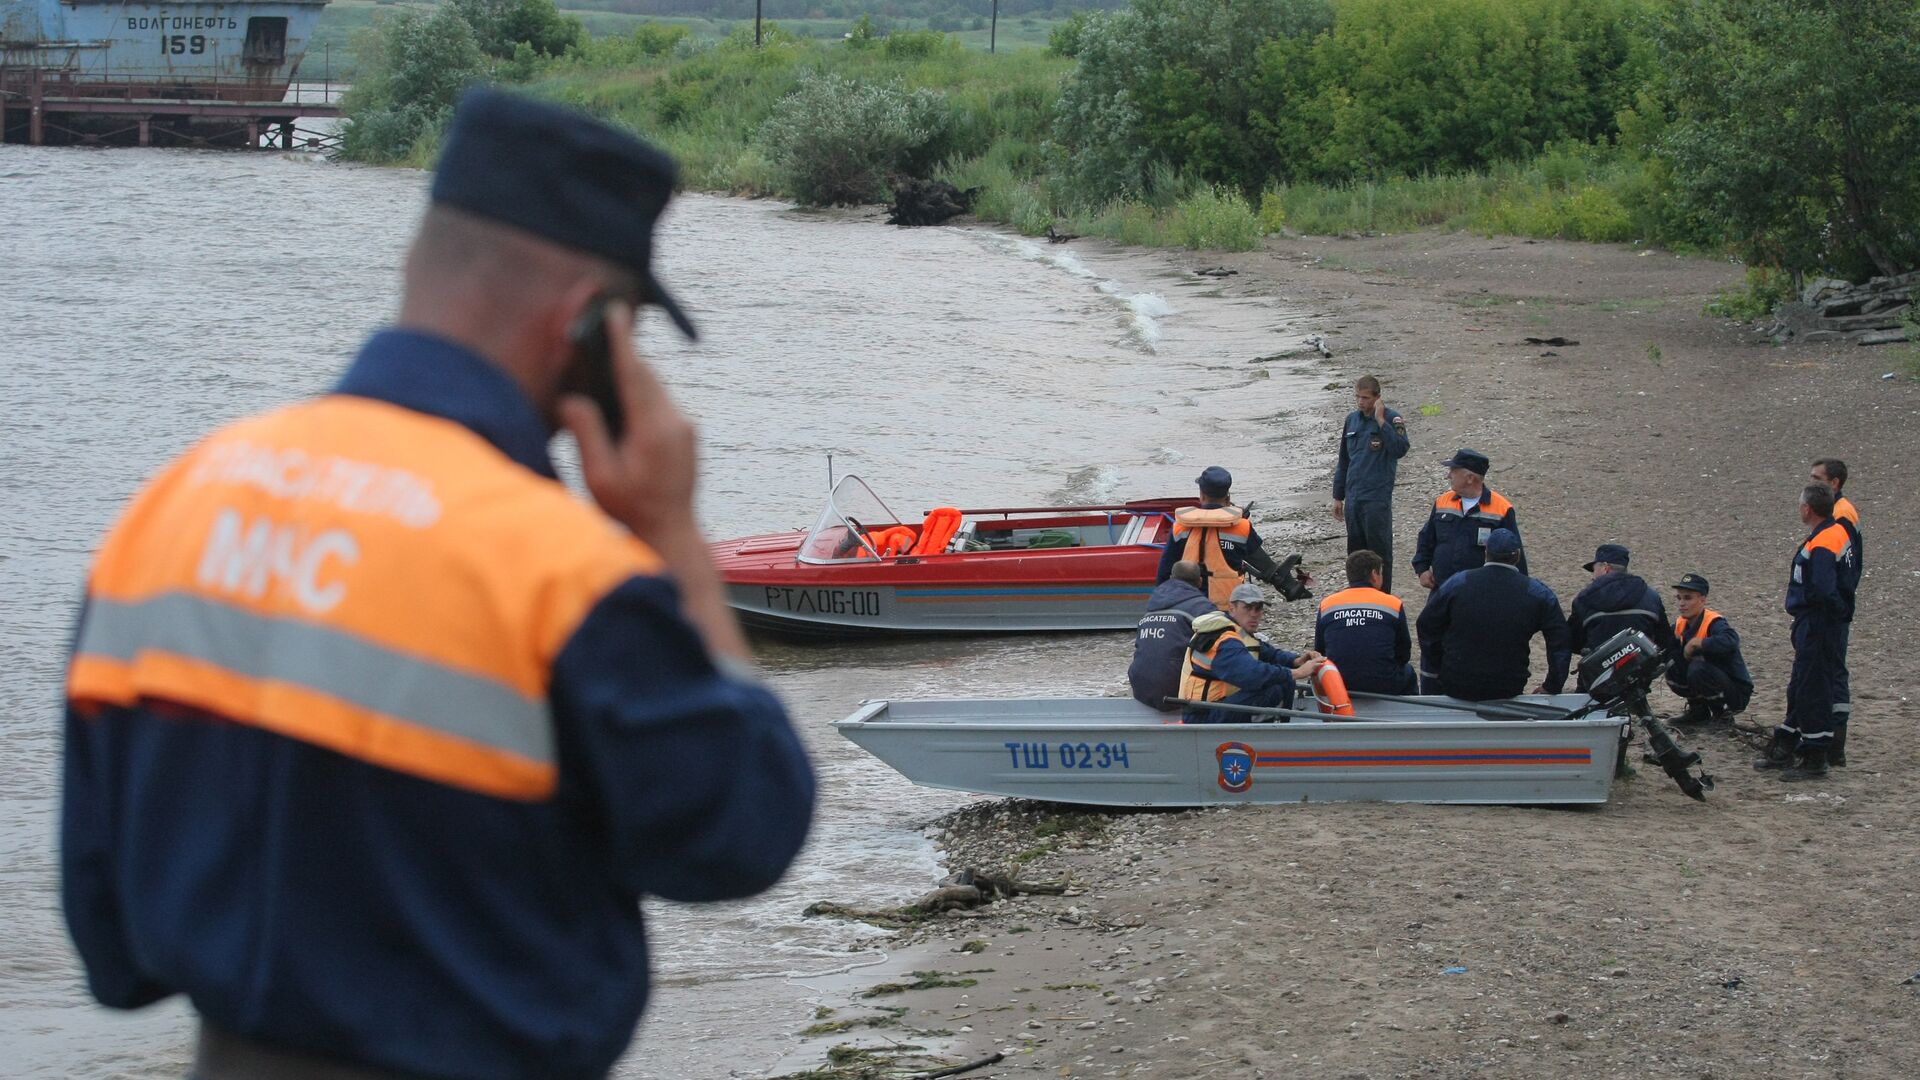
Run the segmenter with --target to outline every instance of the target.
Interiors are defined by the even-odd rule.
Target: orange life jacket
[[[1246,581],[1244,575],[1227,561],[1222,545],[1244,546],[1251,537],[1251,524],[1239,507],[1210,507],[1181,507],[1174,512],[1173,543],[1184,543],[1181,558],[1201,565],[1204,586],[1210,600],[1224,609],[1233,589]]]
[[[1258,653],[1258,642],[1221,613],[1210,613],[1195,620],[1195,636],[1183,662],[1180,696],[1186,700],[1216,702],[1238,693],[1239,687],[1215,678],[1212,672],[1213,664],[1222,645],[1229,640],[1239,640],[1250,652]],[[1215,619],[1226,622],[1225,628],[1219,626]]]
[[[98,551],[66,691],[77,709],[170,702],[444,785],[508,799],[536,801],[551,797],[557,778],[556,740],[548,699],[552,664],[600,598],[629,578],[661,569],[657,555],[559,483],[523,468],[461,424],[369,399],[338,394],[233,425],[181,457],[139,494]]]

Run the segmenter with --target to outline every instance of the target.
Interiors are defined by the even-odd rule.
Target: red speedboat
[[[747,627],[803,635],[1011,632],[1132,629],[1142,615],[1176,508],[1193,504],[1191,497],[1141,500],[1118,505],[983,509],[937,508],[916,521],[902,521],[855,476],[839,480],[813,528],[725,541],[711,546],[734,610]]]

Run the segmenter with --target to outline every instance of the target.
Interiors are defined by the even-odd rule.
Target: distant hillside
[[[966,20],[991,14],[992,0],[761,0],[764,18],[782,20],[857,18],[864,13],[900,21],[922,20],[939,15]],[[561,7],[660,16],[694,16],[720,20],[753,19],[756,0],[567,0]],[[999,12],[1002,19],[1026,17],[1061,18],[1083,9],[1117,9],[1127,7],[1127,0],[1001,0]]]

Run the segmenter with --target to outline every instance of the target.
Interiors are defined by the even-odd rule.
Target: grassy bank
[[[1575,146],[1479,172],[1334,185],[1303,183],[1276,186],[1254,198],[1163,171],[1141,197],[1090,206],[1077,205],[1052,173],[1047,148],[1055,102],[1074,61],[1031,49],[991,56],[962,47],[905,55],[882,42],[861,50],[835,42],[784,39],[759,51],[724,42],[687,56],[640,57],[610,68],[589,58],[556,62],[529,89],[620,122],[667,149],[681,162],[689,188],[753,196],[791,196],[755,135],[779,102],[808,75],[822,74],[944,93],[955,115],[952,151],[937,175],[963,188],[980,188],[976,215],[1035,236],[1051,228],[1143,246],[1247,250],[1281,227],[1314,234],[1393,232],[1432,227],[1549,238],[1628,242],[1655,234],[1654,224],[1632,208],[1649,180],[1643,164],[1620,153]]]

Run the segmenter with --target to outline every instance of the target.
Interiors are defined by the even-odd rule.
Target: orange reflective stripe
[[[1833,515],[1836,519],[1850,522],[1857,528],[1859,524],[1859,516],[1856,508],[1848,499],[1841,497],[1836,499],[1833,511]]]
[[[369,763],[479,793],[523,801],[537,801],[551,796],[557,779],[557,766],[482,747],[343,703],[330,696],[287,684],[241,677],[213,665],[150,650],[131,665],[84,655],[73,660],[68,690],[75,699],[127,706],[147,700],[174,702],[316,745]]]
[[[1485,515],[1494,518],[1503,518],[1512,508],[1512,503],[1491,488],[1483,488],[1482,494],[1473,513],[1477,516]],[[1449,511],[1456,513],[1465,513],[1465,504],[1463,499],[1453,491],[1449,490],[1435,498],[1434,506],[1436,510]]]

